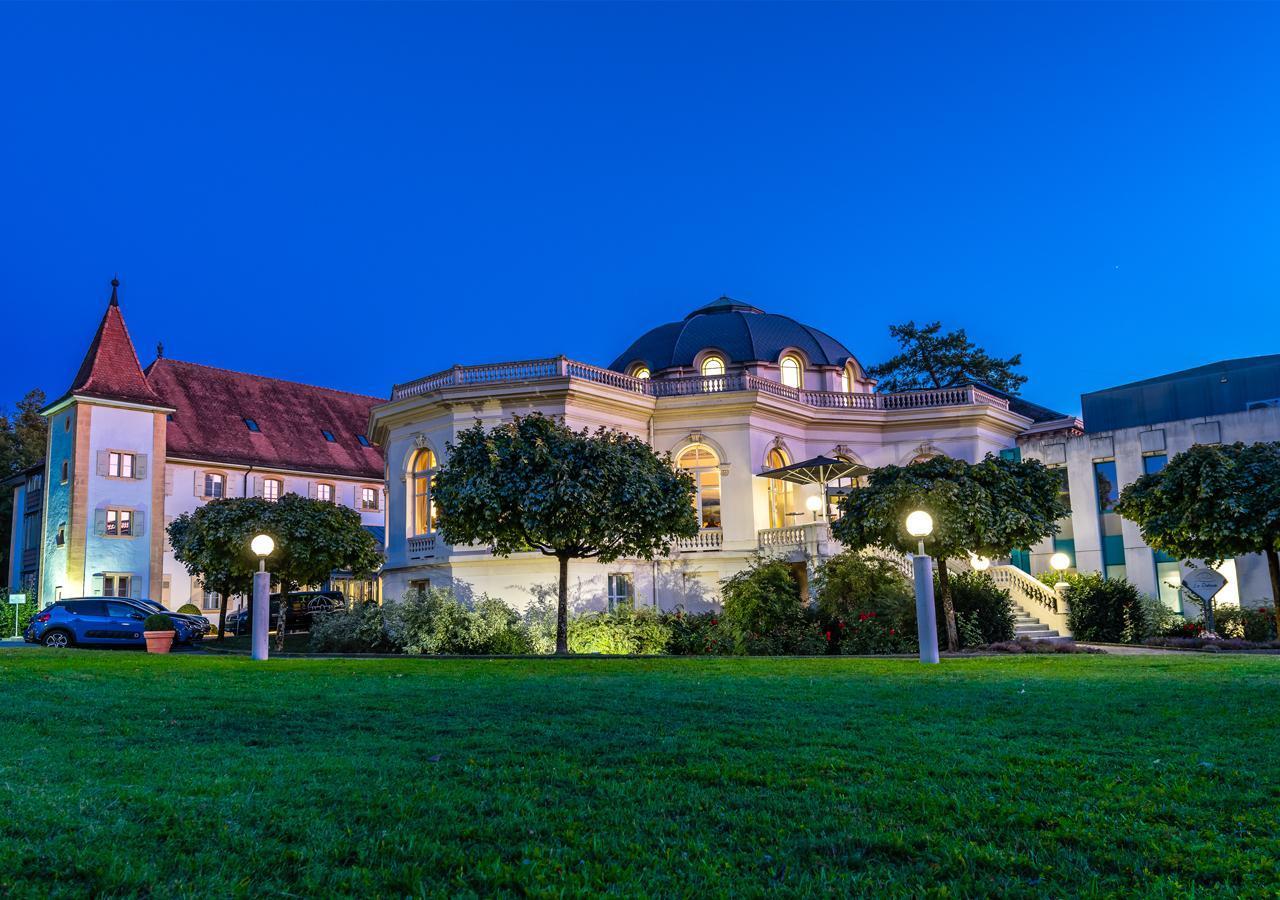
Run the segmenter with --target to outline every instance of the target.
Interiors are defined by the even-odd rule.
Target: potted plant
[[[148,616],[144,622],[144,635],[147,645],[147,652],[152,653],[165,654],[169,653],[174,639],[175,633],[173,621],[169,615],[163,614],[153,614]]]

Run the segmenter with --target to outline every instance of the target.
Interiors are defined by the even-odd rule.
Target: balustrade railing
[[[829,542],[833,540],[829,524],[825,522],[816,522],[758,530],[757,535],[758,546],[762,549],[782,547],[799,547]]]
[[[675,542],[675,549],[681,552],[694,552],[718,550],[723,547],[723,532],[719,529],[702,529],[696,537],[680,539]]]
[[[754,391],[823,409],[902,410],[964,405],[988,405],[1003,409],[1009,409],[1008,401],[973,386],[914,391],[893,394],[833,392],[796,389],[747,372],[729,373],[717,376],[682,376],[653,379],[640,379],[626,374],[561,357],[475,366],[460,366],[393,387],[392,400],[406,399],[446,388],[543,380],[566,377],[609,386],[638,394],[656,397],[672,397],[742,391]]]
[[[409,538],[407,542],[407,547],[409,558],[414,559],[428,557],[434,555],[437,542],[435,534],[429,534]]]

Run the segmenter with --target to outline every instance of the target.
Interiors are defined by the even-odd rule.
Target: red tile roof
[[[103,318],[69,390],[67,396],[71,394],[150,405],[162,405],[162,402],[145,378],[119,308],[117,295],[118,281],[113,278],[111,299]]]
[[[169,457],[347,476],[381,482],[384,476],[382,455],[378,447],[360,445],[357,435],[365,435],[371,409],[384,399],[162,358],[153,363],[145,370],[149,386],[174,412],[167,426],[167,450]],[[261,430],[253,433],[244,420],[255,421]],[[335,436],[332,443],[323,436],[324,430]]]

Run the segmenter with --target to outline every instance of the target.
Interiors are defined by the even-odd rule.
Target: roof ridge
[[[388,402],[387,398],[363,394],[351,391],[287,379],[247,372],[225,367],[174,359],[169,357],[160,357],[149,364],[144,373],[149,377],[151,371],[161,362],[195,367],[229,373],[234,375],[291,385],[364,399],[373,400],[383,403]]]

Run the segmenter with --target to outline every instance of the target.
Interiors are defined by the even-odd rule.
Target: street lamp
[[[250,546],[253,553],[259,557],[260,567],[253,580],[252,617],[252,658],[256,660],[264,660],[268,658],[269,600],[270,576],[265,567],[266,559],[275,550],[275,542],[269,535],[259,534],[252,539]]]
[[[810,496],[806,500],[806,507],[813,515],[813,519],[816,523],[818,516],[818,511],[822,508],[823,502],[820,496],[815,494]]]
[[[970,562],[971,566],[975,571],[980,572],[986,571],[990,567],[991,563],[990,559],[981,556],[970,554]]]
[[[933,519],[926,511],[918,510],[909,514],[906,520],[906,531],[918,540],[918,553],[914,556],[913,561],[920,661],[924,663],[939,663],[936,618],[931,561],[925,550],[925,539],[933,530]]]
[[[1071,561],[1069,556],[1065,552],[1059,551],[1052,554],[1049,560],[1049,566],[1058,573],[1058,581],[1054,584],[1054,589],[1060,596],[1069,586],[1064,577],[1065,571],[1070,567]]]

